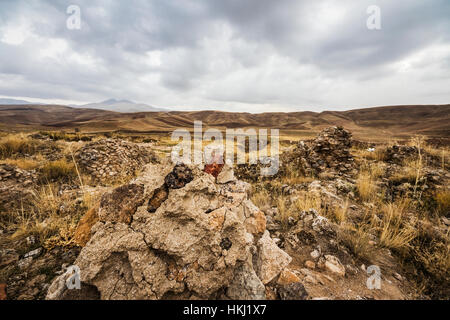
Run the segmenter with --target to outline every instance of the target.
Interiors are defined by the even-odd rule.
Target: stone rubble
[[[300,141],[296,147],[291,151],[286,152],[282,155],[281,160],[282,165],[279,171],[288,170],[292,170],[292,166],[301,171],[306,176],[330,173],[341,175],[351,175],[357,173],[354,160],[350,153],[350,149],[352,145],[352,136],[350,132],[341,127],[331,127],[324,129],[313,141]]]
[[[104,139],[97,141],[88,143],[75,153],[75,158],[80,167],[82,172],[92,176],[94,180],[102,182],[112,180],[117,180],[121,178],[133,175],[147,163],[155,163],[158,161],[156,155],[151,151],[134,143],[129,142],[122,140]]]
[[[21,208],[22,204],[24,207],[32,201],[33,197],[32,186],[34,186],[37,180],[37,174],[35,170],[24,170],[12,165],[0,164],[0,211],[7,212],[11,210]]]

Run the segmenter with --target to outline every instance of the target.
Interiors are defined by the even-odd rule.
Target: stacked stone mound
[[[91,297],[92,290],[97,291],[100,299],[266,299],[266,285],[272,285],[280,274],[291,261],[291,257],[277,246],[266,229],[265,215],[249,199],[248,192],[251,185],[235,179],[231,167],[225,165],[217,178],[197,167],[178,164],[165,163],[147,165],[140,176],[127,185],[118,188],[103,196],[97,213],[91,214],[89,225],[93,219],[98,221],[92,227],[89,240],[74,263],[80,270],[82,287],[74,297],[73,290],[66,290],[65,282],[72,274],[68,272],[55,279],[48,291],[47,299],[70,299]]]
[[[0,164],[0,211],[8,212],[8,211],[19,208],[23,205],[29,204],[33,195],[31,186],[32,186],[36,183],[37,175],[35,170],[29,171],[20,169],[18,167],[5,164]]]
[[[392,146],[391,146],[386,149],[385,158],[386,161],[392,163],[401,164],[406,159],[411,158],[418,155],[418,151],[417,147],[413,146],[396,145]]]
[[[97,181],[117,180],[123,177],[132,175],[146,164],[150,162],[152,163],[157,162],[157,157],[152,151],[133,143],[121,140],[113,139],[105,139],[89,143],[82,147],[75,155],[77,162],[84,173],[88,174]]]
[[[300,141],[296,147],[292,151],[284,153],[281,158],[282,166],[281,171],[288,171],[293,167],[297,170],[303,171],[304,175],[317,174],[324,172],[336,173],[342,175],[355,173],[355,163],[350,151],[352,144],[351,133],[341,127],[329,127],[321,132],[314,140],[306,142]]]

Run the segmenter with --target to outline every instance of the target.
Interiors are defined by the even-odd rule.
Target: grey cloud
[[[442,92],[448,82],[450,52],[438,57],[438,62],[424,58],[412,65],[407,74],[397,68],[398,64],[421,51],[450,45],[450,2],[446,0],[379,0],[375,2],[382,9],[382,31],[369,31],[366,27],[366,9],[374,0],[349,1],[315,0],[306,1],[284,0],[252,0],[120,1],[54,0],[30,1],[0,1],[0,40],[4,28],[26,22],[35,38],[26,39],[23,44],[15,45],[0,42],[0,77],[20,79],[0,86],[0,95],[20,96],[89,101],[119,96],[161,106],[211,106],[215,108],[228,108],[235,103],[249,110],[258,110],[257,104],[264,105],[264,110],[290,109],[306,105],[326,109],[334,105],[351,104],[357,107],[368,103],[368,98],[352,94],[367,86],[374,105],[396,103],[407,100],[411,103],[433,102],[433,95],[414,94],[421,81],[435,84],[436,89],[431,92]],[[68,30],[65,26],[67,17],[66,9],[69,4],[78,4],[82,11],[82,29],[78,31]],[[63,39],[68,47],[60,56],[43,58],[40,53],[48,47],[50,39]],[[411,95],[395,92],[380,98],[380,92],[384,92],[386,83],[396,84],[403,77],[410,81]],[[161,65],[152,65],[145,54],[150,51],[158,51],[161,55]],[[95,67],[78,60],[76,54],[84,59],[93,59]],[[440,93],[435,96],[438,104],[450,96]]]

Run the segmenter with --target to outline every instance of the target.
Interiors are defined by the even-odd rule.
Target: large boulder
[[[264,214],[249,200],[248,193],[250,186],[242,181],[230,179],[216,183],[215,177],[197,167],[180,164],[163,163],[147,165],[141,175],[128,184],[105,195],[100,203],[98,220],[89,232],[90,238],[74,264],[79,267],[82,287],[98,290],[101,299],[173,299],[184,298],[219,299],[265,299],[265,284],[275,278],[292,259],[277,246],[266,231]],[[63,279],[68,276],[63,274],[55,280],[48,293],[47,299],[63,299],[68,297],[70,291],[65,288]]]

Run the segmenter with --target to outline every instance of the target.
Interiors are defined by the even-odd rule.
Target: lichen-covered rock
[[[250,264],[244,264],[236,270],[234,278],[227,290],[227,294],[228,298],[232,299],[251,300],[259,300],[266,299],[265,289],[264,285],[258,277],[253,269]]]
[[[121,222],[127,224],[131,223],[133,214],[136,212],[137,208],[143,204],[144,200],[144,188],[142,185],[134,184],[128,184],[119,187],[108,193],[104,194],[101,200],[99,211],[98,213],[100,221]]]
[[[119,188],[104,197],[100,205],[98,222],[92,227],[90,239],[74,263],[80,268],[82,285],[96,287],[101,299],[151,299],[194,298],[211,299],[223,298],[244,299],[265,299],[264,283],[278,275],[292,259],[281,250],[265,232],[265,216],[248,198],[249,184],[238,180],[219,185],[213,176],[196,167],[179,164],[164,163],[146,166],[141,175],[125,186]],[[59,299],[66,296],[64,291],[47,297],[53,299]],[[162,190],[166,190],[163,196],[158,195]],[[257,261],[258,265],[254,267],[252,261]]]
[[[290,284],[282,286],[278,289],[280,299],[285,300],[305,300],[308,298],[308,294],[302,283],[299,282],[295,282]]]

